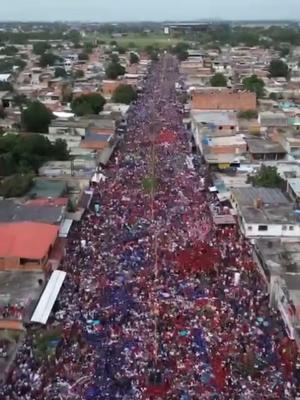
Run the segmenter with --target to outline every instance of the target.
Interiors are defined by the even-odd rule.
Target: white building
[[[232,189],[231,202],[237,212],[241,228],[246,237],[251,238],[282,238],[295,239],[300,238],[300,214],[294,209],[294,205],[288,201],[282,192],[278,189],[264,188],[245,187]]]

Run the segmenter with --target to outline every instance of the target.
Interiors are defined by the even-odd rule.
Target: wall
[[[242,219],[242,227],[246,237],[250,238],[259,237],[279,237],[292,238],[300,236],[300,226],[295,224],[296,225],[285,225],[277,224],[279,225],[272,224],[268,224],[268,231],[260,231],[259,228],[260,225],[267,225],[265,224],[248,224]],[[293,230],[290,230],[289,227],[293,227]],[[286,229],[283,228],[286,227]]]
[[[238,92],[236,93],[225,90],[220,90],[220,91],[195,92],[192,95],[192,109],[227,110],[232,110],[243,111],[256,109],[256,98],[255,94],[247,92]]]

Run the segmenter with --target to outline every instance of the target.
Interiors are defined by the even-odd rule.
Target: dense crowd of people
[[[175,82],[180,81],[177,63],[173,57],[166,55],[151,68],[141,95],[129,112],[127,133],[108,168],[101,172],[106,177],[95,186],[91,208],[70,233],[67,251],[62,267],[68,274],[56,308],[47,329],[52,326],[62,329],[54,356],[38,358],[36,352],[37,331],[29,330],[24,344],[18,352],[15,365],[6,385],[0,388],[0,400],[54,400],[58,399],[87,400],[152,400],[156,399],[175,400],[278,400],[295,398],[295,382],[294,373],[296,358],[295,344],[287,338],[278,312],[269,308],[266,289],[252,259],[250,246],[236,226],[220,227],[213,225],[211,209],[216,213],[224,211],[215,194],[209,192],[210,179],[208,169],[190,151],[189,135],[182,125],[182,106],[176,97]]]

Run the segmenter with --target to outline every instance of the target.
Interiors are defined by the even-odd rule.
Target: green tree
[[[138,64],[139,62],[139,58],[138,54],[134,53],[135,52],[131,52],[129,58],[129,60],[131,65],[134,64]]]
[[[119,63],[119,55],[115,53],[112,53],[110,56],[110,58],[111,62],[115,63]]]
[[[45,52],[51,48],[51,46],[48,42],[44,41],[38,41],[40,42],[35,42],[33,45],[33,53],[40,56],[45,53]]]
[[[65,78],[67,75],[67,73],[65,69],[61,67],[57,67],[55,70],[55,78]]]
[[[68,150],[66,141],[62,139],[56,139],[52,147],[53,158],[60,161],[64,161],[69,159],[69,152]]]
[[[123,84],[125,85],[120,85],[115,91],[113,94],[112,99],[113,102],[118,103],[129,104],[133,101],[136,100],[137,96],[136,92],[131,85],[127,85]]]
[[[103,107],[106,101],[102,95],[98,93],[90,93],[92,94],[82,95],[73,100],[71,104],[71,108],[74,113],[79,116],[81,116],[91,114],[99,114],[103,109]]]
[[[44,68],[48,66],[53,66],[59,59],[60,61],[60,57],[52,53],[48,52],[44,53],[43,53],[40,58],[40,65],[43,69]]]
[[[44,105],[38,101],[34,101],[29,104],[27,108],[22,111],[21,118],[22,124],[25,130],[31,132],[48,133],[48,128],[54,116],[50,110]]]
[[[4,197],[5,198],[14,197],[18,197],[23,195],[30,189],[33,184],[33,174],[29,173],[30,174],[18,174],[12,175],[3,179],[0,184],[0,195]]]
[[[278,173],[277,168],[275,167],[268,166],[262,165],[258,172],[254,175],[253,176],[249,176],[247,182],[252,184],[257,187],[259,187],[276,188],[281,187],[282,183],[282,179]]]
[[[263,80],[259,78],[255,75],[253,75],[249,77],[243,79],[243,85],[245,89],[252,92],[256,94],[257,98],[262,98],[264,95],[264,89],[265,85]]]
[[[94,47],[95,47],[93,43],[89,42],[88,42],[84,44],[84,52],[87,54],[91,54],[93,51]]]
[[[226,87],[227,85],[227,80],[225,76],[221,73],[216,73],[210,80],[210,82],[211,86],[216,87]]]
[[[269,68],[269,72],[272,78],[273,77],[283,77],[288,78],[289,74],[289,69],[287,64],[283,61],[279,59],[275,59],[271,61]]]
[[[14,46],[7,46],[1,50],[0,53],[0,54],[9,56],[13,56],[17,54],[18,53],[18,49]]]
[[[187,43],[183,42],[180,42],[176,44],[171,50],[172,53],[175,54],[180,61],[185,61],[188,57],[189,55],[187,49],[188,51],[189,46]]]
[[[125,68],[121,65],[120,64],[115,62],[112,62],[107,66],[106,71],[106,77],[109,79],[115,80],[116,79],[120,76],[124,75],[125,73]]]
[[[83,52],[81,53],[79,53],[78,58],[79,61],[87,61],[89,59],[89,55],[87,53]]]
[[[9,82],[4,81],[0,81],[0,91],[13,91],[13,87],[11,83]]]

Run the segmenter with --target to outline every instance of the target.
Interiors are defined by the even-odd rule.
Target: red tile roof
[[[27,222],[17,223],[0,224],[0,258],[20,258],[33,259],[35,260],[43,258],[48,252],[50,247],[55,241],[58,234],[58,227],[53,225],[40,223]]]
[[[60,198],[50,198],[52,199],[46,198],[40,198],[28,200],[26,203],[26,205],[31,206],[33,205],[38,206],[44,206],[48,205],[59,206],[67,206],[68,202],[68,198],[62,197],[58,197]]]

